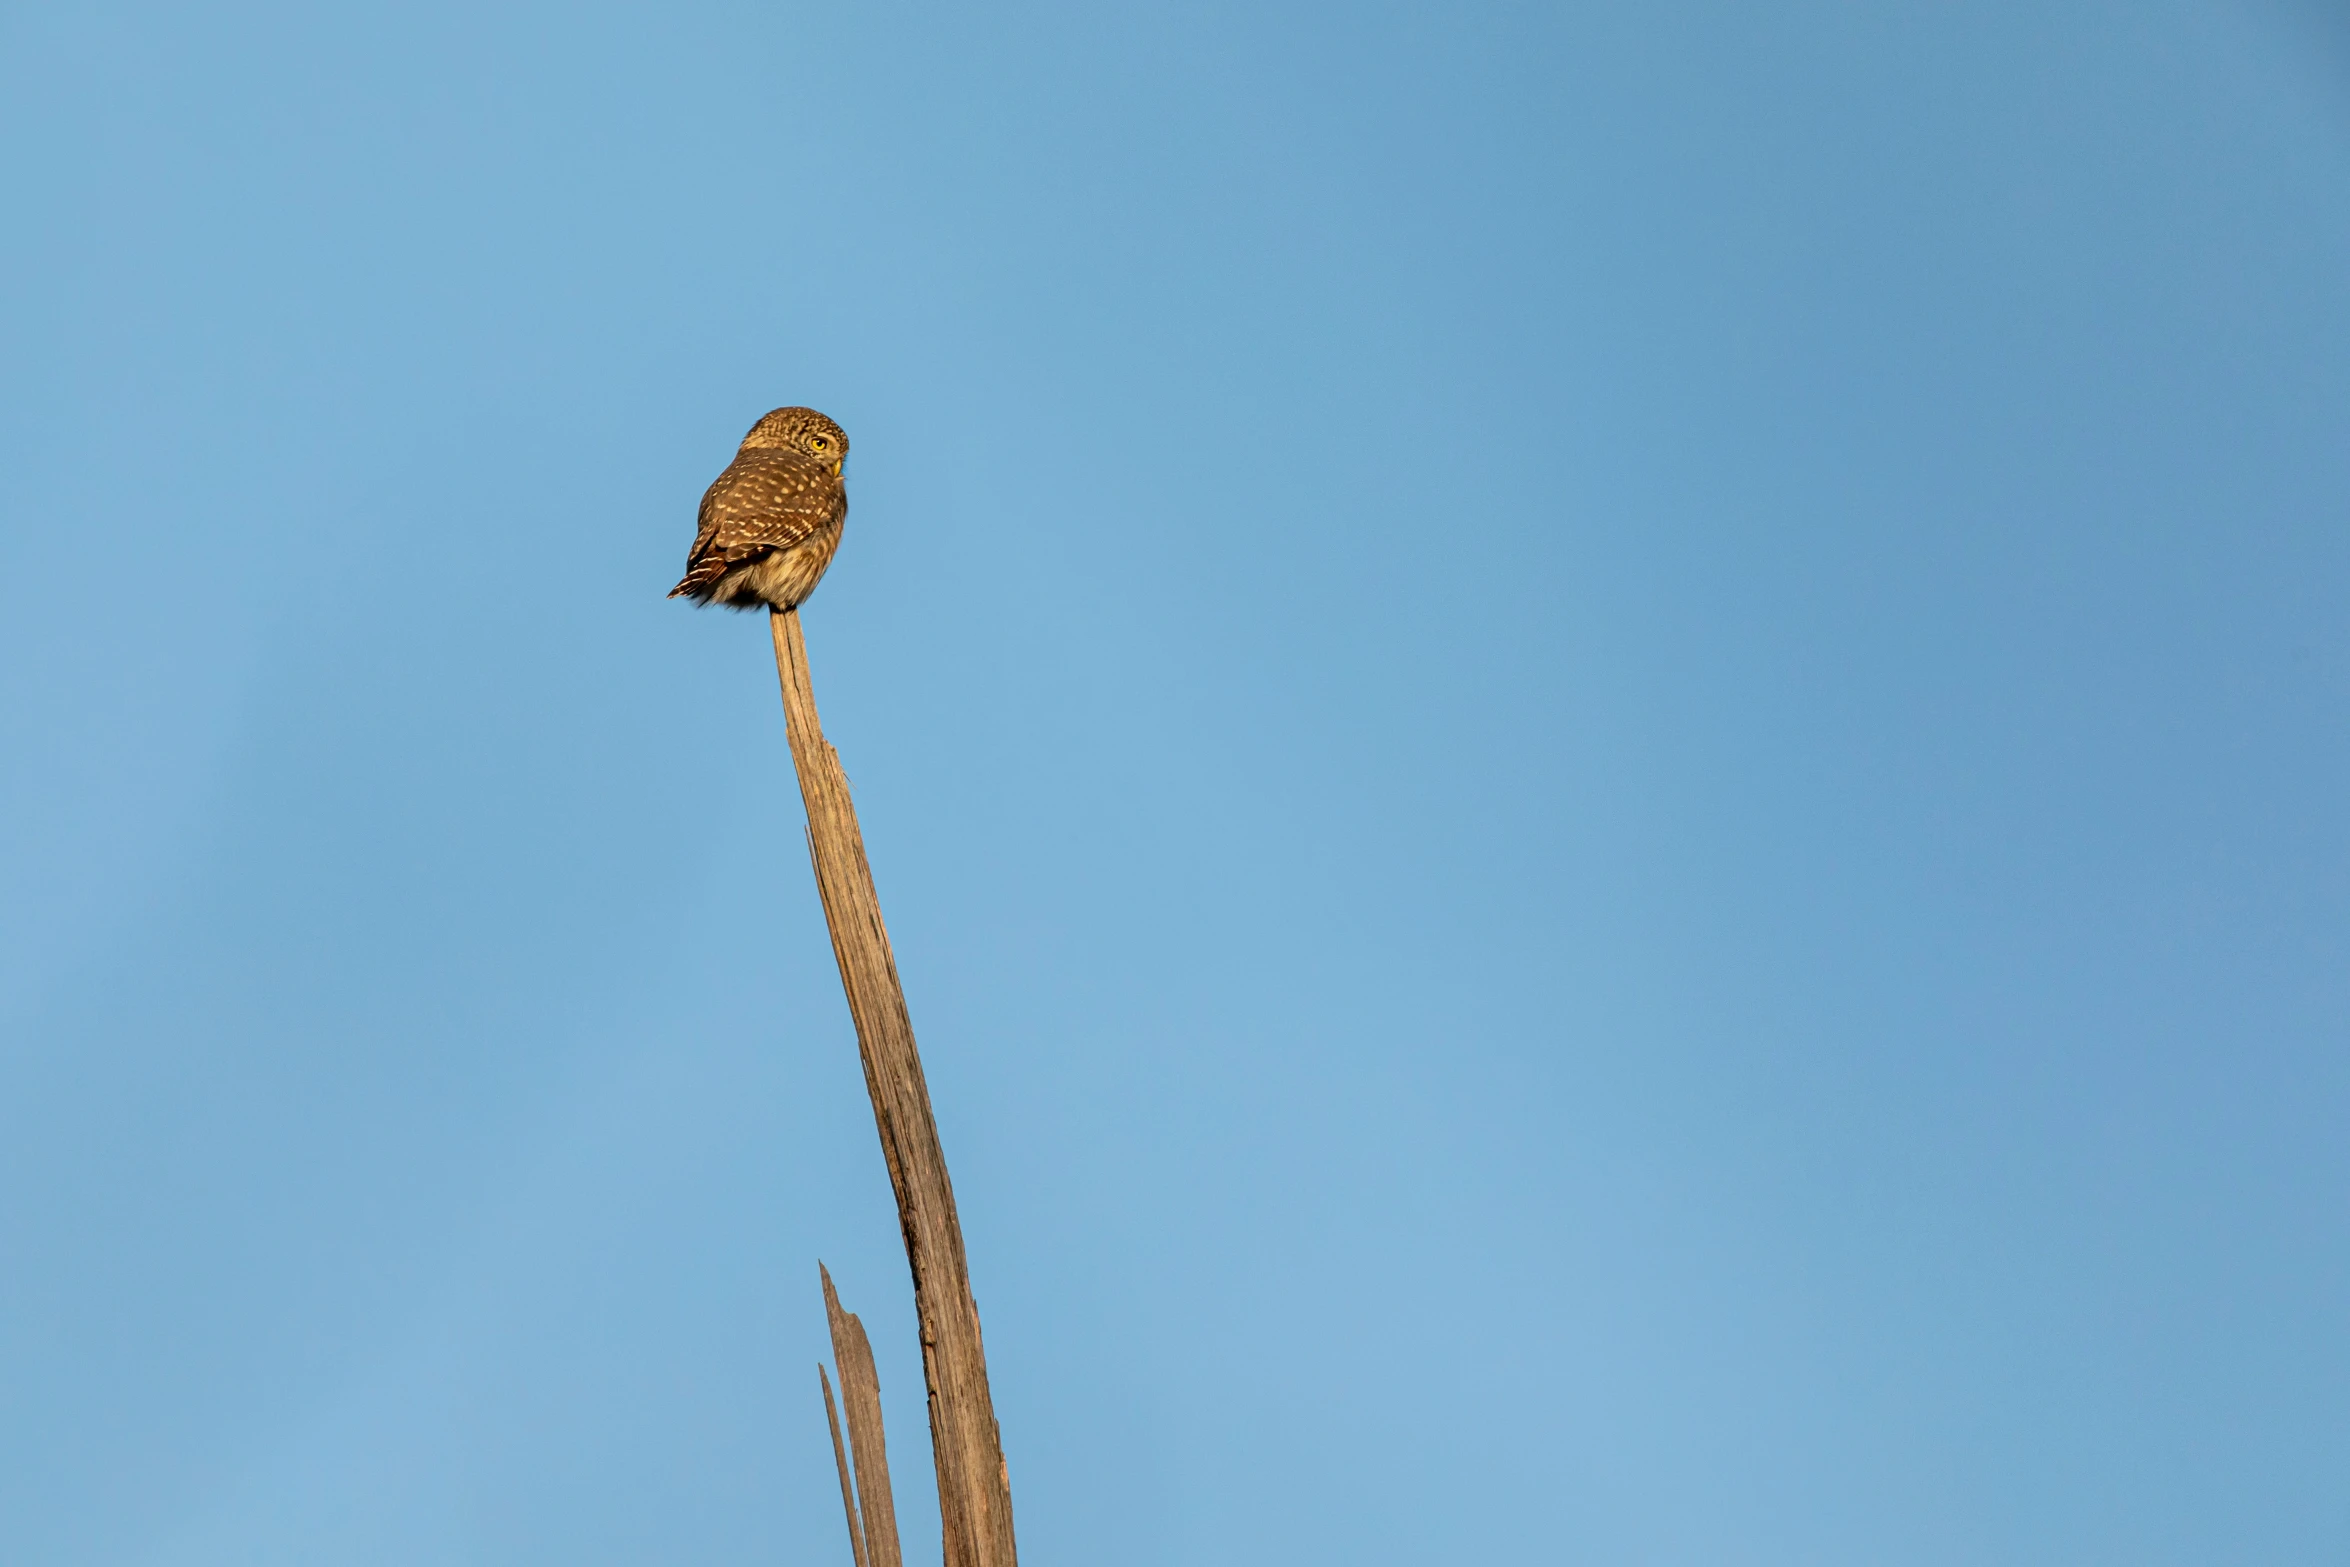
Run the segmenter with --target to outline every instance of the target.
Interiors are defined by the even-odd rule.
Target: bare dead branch
[[[916,1045],[845,775],[821,731],[798,614],[772,613],[771,627],[792,752],[806,808],[811,859],[851,1014],[912,1273],[928,1397],[929,1420],[940,1501],[945,1567],[1017,1567],[1008,1481],[957,1211]],[[856,1410],[843,1359],[844,1394],[849,1400],[852,1447],[856,1438]],[[878,1550],[868,1515],[868,1549]]]

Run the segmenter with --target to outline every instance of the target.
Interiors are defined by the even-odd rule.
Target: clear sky
[[[851,432],[849,536],[806,618],[820,697],[858,793],[962,1203],[1028,1563],[2167,1564],[2342,1562],[2350,1526],[2350,25],[2288,0],[1898,5],[243,5],[8,7],[0,24],[0,1440],[0,1559],[33,1567],[847,1562],[817,1387],[823,1258],[878,1344],[911,1560],[937,1551],[906,1270],[801,837],[763,625],[667,602],[706,485],[760,411],[812,402]]]

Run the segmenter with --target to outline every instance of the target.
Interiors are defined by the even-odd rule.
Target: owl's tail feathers
[[[686,574],[667,596],[673,598],[684,596],[699,604],[708,604],[718,584],[729,568],[729,564],[723,557],[714,555],[690,563]]]

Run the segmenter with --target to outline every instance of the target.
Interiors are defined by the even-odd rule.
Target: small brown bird
[[[842,471],[848,449],[847,436],[832,419],[808,407],[784,407],[762,416],[741,442],[736,457],[705,492],[685,575],[668,596],[744,609],[765,605],[779,611],[791,609],[808,596],[825,572],[840,541],[847,508]]]

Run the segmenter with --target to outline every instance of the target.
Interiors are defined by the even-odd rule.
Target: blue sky
[[[912,1556],[937,1549],[903,1256],[806,862],[763,627],[667,602],[701,490],[764,408],[815,403],[853,436],[849,537],[806,619],[820,697],[856,789],[962,1202],[1028,1562],[2183,1563],[2340,1560],[2350,1444],[2350,965],[2350,29],[2317,6],[2243,2],[1945,7],[270,7],[10,9],[0,38],[0,864],[0,1556],[55,1565],[846,1560],[816,1387],[822,1257],[876,1338]]]

